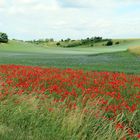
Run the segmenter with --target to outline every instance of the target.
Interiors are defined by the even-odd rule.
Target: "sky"
[[[29,40],[43,38],[65,39],[66,38],[77,39],[97,36],[101,36],[105,38],[140,38],[140,0],[0,0],[0,32],[4,32],[8,34],[9,38],[13,38],[25,40]]]

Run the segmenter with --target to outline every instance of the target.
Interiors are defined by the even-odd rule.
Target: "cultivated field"
[[[135,54],[140,55],[140,46],[136,47],[129,47],[128,49],[131,53]]]
[[[43,47],[39,45],[36,45],[28,43],[13,41],[6,45],[4,44],[0,44],[0,64],[16,64],[29,65],[50,67],[69,68],[83,69],[87,70],[110,71],[117,71],[129,73],[140,73],[139,68],[140,70],[140,57],[132,54],[131,53],[127,51],[128,47],[133,47],[138,46],[139,43],[140,45],[140,40],[136,39],[138,40],[128,40],[123,43],[119,45],[115,45],[110,47],[105,46],[86,47],[71,48],[49,47]]]
[[[121,42],[120,44],[111,46],[104,46],[96,45],[93,47],[89,47],[88,45],[71,48],[65,48],[57,47],[54,45],[48,46],[48,44],[36,44],[18,41],[11,41],[7,44],[0,44],[0,140],[138,140],[140,137],[140,57],[138,54],[134,54],[131,49],[138,53],[136,46],[140,45],[140,39],[130,39],[128,40],[114,40]]]

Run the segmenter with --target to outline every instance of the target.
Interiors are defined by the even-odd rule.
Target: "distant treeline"
[[[89,38],[78,40],[81,41],[82,44],[89,42],[95,42],[106,41],[110,39],[104,39],[101,37],[90,37],[92,38],[87,37]],[[54,42],[54,39],[52,38],[50,39],[45,39],[31,40],[26,42],[37,43],[43,43],[50,42]],[[77,40],[73,40],[69,38],[65,39],[61,39],[60,41],[57,42],[73,42]]]
[[[75,40],[73,40],[69,38],[65,39],[61,39],[60,41],[55,41],[55,40],[51,38],[52,39],[42,39],[27,41],[28,42],[38,44],[43,44],[52,43],[57,46],[60,47],[64,47],[66,48],[79,46],[83,45],[87,45],[92,47],[92,45],[93,47],[95,43],[103,43],[102,45],[106,46],[110,46],[113,45],[113,43],[112,39],[104,39],[101,37],[93,37],[89,38],[89,37],[85,39]],[[119,42],[116,42],[115,44],[119,44]]]
[[[75,40],[69,38],[65,39],[60,39],[62,40],[57,41],[52,38],[48,39],[41,39],[35,40],[25,41],[25,42],[32,43],[41,45],[44,44],[48,46],[54,46],[67,48],[80,46],[84,45],[83,46],[93,47],[98,45],[97,44],[98,42],[100,46],[110,46],[114,44],[118,44],[121,42],[113,42],[113,40],[111,39],[105,39],[99,36],[97,36],[93,37],[89,38],[89,37],[85,39]],[[0,43],[7,43],[8,41],[8,35],[5,33],[0,32]],[[24,42],[23,40],[16,40],[18,41],[22,41]],[[17,39],[12,39],[15,40]]]
[[[54,39],[52,38],[50,39],[44,39],[32,40],[26,41],[26,42],[39,44],[42,43],[54,42]]]

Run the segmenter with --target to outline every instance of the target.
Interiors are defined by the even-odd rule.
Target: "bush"
[[[113,41],[111,40],[109,40],[106,44],[106,46],[110,46],[113,45]]]
[[[116,45],[120,44],[120,42],[119,41],[115,43]]]
[[[8,41],[8,37],[6,33],[1,33],[0,31],[0,42],[5,43],[9,42]]]
[[[57,42],[56,45],[59,46],[61,45],[60,42]]]

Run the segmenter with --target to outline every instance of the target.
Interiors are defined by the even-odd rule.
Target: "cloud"
[[[128,0],[123,0],[125,1],[119,0],[0,0],[0,30],[8,33],[11,38],[17,38],[26,39],[41,38],[43,37],[48,38],[52,37],[56,39],[71,37],[72,38],[81,38],[89,36],[93,36],[98,35],[106,37],[113,37],[117,38],[124,37],[140,37],[139,29],[140,31],[140,20],[139,16],[140,12],[139,5],[140,7],[140,1]]]
[[[2,10],[5,6],[6,3],[5,0],[0,0],[0,10]]]

